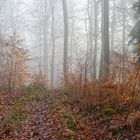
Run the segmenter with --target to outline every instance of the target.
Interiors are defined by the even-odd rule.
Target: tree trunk
[[[47,12],[47,2],[48,1],[44,0],[44,31],[43,29],[44,35],[44,49],[43,54],[44,52],[43,57],[43,59],[44,63],[43,61],[44,65],[44,74],[45,78],[48,78],[48,50],[47,46],[48,48],[47,39],[47,35],[48,31],[47,28],[48,30],[47,25],[47,14],[46,16]]]
[[[63,63],[64,63],[63,67],[64,75],[64,80],[66,86],[68,79],[68,41],[69,35],[68,37],[69,33],[68,20],[68,16],[67,1],[66,0],[62,0],[63,11],[64,25],[64,44],[63,59]]]
[[[123,25],[122,38],[122,52],[123,56],[122,65],[122,83],[124,80],[124,76],[125,62],[125,53],[126,39],[126,14],[125,1],[123,0],[122,3],[123,7],[122,11],[123,9],[122,15],[123,21]]]
[[[55,42],[54,29],[54,7],[55,3],[53,0],[53,2],[50,0],[51,12],[52,15],[51,20],[52,20],[51,27],[51,31],[52,45],[52,53],[51,66],[51,88],[53,88],[54,84],[54,64],[55,50]]]
[[[113,52],[114,48],[114,35],[115,29],[116,15],[116,0],[114,0],[113,7],[112,19],[111,28],[111,54]]]
[[[110,53],[111,57],[110,55],[111,59],[113,59],[113,56],[112,56],[114,49],[114,37],[115,33],[114,35],[115,31],[116,17],[116,0],[114,0],[113,5],[112,19],[111,26],[111,44],[110,42],[111,46],[111,55]],[[116,65],[112,63],[111,68],[111,75],[113,79],[114,77],[114,71],[115,73],[114,69],[114,65]]]
[[[93,24],[93,20],[94,16],[93,13],[94,15],[93,10],[93,1],[92,0],[88,0],[88,15],[89,29],[88,33],[89,39],[89,48],[88,52],[89,50],[88,56],[89,54],[89,70],[90,74],[89,72],[90,76],[90,79],[94,78],[93,77],[93,32],[94,34],[93,29],[94,25]]]
[[[94,46],[95,44],[94,52],[93,65],[93,78],[96,78],[96,68],[97,58],[97,54],[98,40],[98,1],[96,0],[94,0],[94,19],[95,17],[94,21],[95,19],[94,24]]]
[[[100,71],[100,77],[105,76],[103,77],[108,77],[110,74],[110,55],[109,40],[109,0],[102,0],[101,2],[102,6],[101,4],[102,10],[102,41],[101,56]]]

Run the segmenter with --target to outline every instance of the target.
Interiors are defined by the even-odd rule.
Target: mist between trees
[[[68,104],[74,108],[76,103],[77,113],[94,114],[93,118],[104,117],[115,117],[120,119],[120,113],[123,117],[121,128],[127,127],[131,130],[120,133],[124,136],[129,137],[129,131],[134,137],[140,129],[140,127],[136,125],[140,123],[140,65],[140,0],[0,0],[0,107],[10,106],[12,108],[14,103],[14,109],[18,112],[15,113],[17,124],[26,118],[25,115],[28,111],[21,111],[22,105],[16,110],[17,101],[21,98],[22,104],[39,101],[40,105],[48,103],[48,100],[54,98],[59,107],[58,110],[60,111],[57,115],[63,111],[61,104]],[[5,120],[1,126],[0,124],[0,135],[4,135],[10,134],[9,125]],[[107,135],[111,131],[111,138],[118,138],[121,130],[118,131],[116,135],[116,127],[111,128],[107,126]],[[52,93],[45,102],[41,101],[45,98],[48,90],[55,91],[56,95]],[[72,115],[69,116],[69,113],[64,112],[65,118],[70,119],[70,123],[74,124]],[[100,123],[95,121],[95,126],[100,127]],[[97,139],[98,140],[100,134],[95,134]],[[12,129],[15,130],[15,128],[12,121]],[[2,133],[5,128],[5,121],[6,123],[6,131]],[[73,131],[79,136],[76,132],[78,127]],[[6,116],[3,112],[7,112],[2,109],[2,113]],[[61,99],[59,104],[58,98]],[[29,93],[28,95],[24,93]]]
[[[98,79],[102,77],[113,77],[116,73],[116,66],[121,72],[118,78],[122,82],[125,77],[124,71],[129,67],[130,63],[128,62],[132,57],[132,50],[133,44],[128,45],[130,38],[130,33],[135,25],[134,18],[134,12],[133,5],[135,1],[129,0],[105,0],[76,0],[61,0],[26,0],[22,1],[18,0],[6,0],[8,1],[0,0],[0,17],[1,21],[0,27],[1,31],[0,34],[2,42],[8,38],[13,37],[17,37],[22,40],[23,44],[22,46],[17,44],[17,47],[28,50],[28,54],[30,55],[30,60],[28,70],[30,74],[41,72],[49,82],[48,82],[50,87],[60,87],[62,83],[66,83],[68,80],[68,76],[72,74],[82,74],[87,80]],[[1,45],[2,50],[3,50],[3,45]]]

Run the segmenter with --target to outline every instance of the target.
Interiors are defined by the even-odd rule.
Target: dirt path
[[[55,128],[53,128],[53,123],[52,119],[53,115],[53,112],[50,105],[51,103],[52,97],[51,93],[50,96],[36,103],[33,103],[32,107],[32,111],[28,114],[27,120],[23,123],[21,124],[20,128],[17,129],[19,130],[8,132],[3,133],[5,134],[1,134],[0,139],[3,140],[57,140],[56,135],[55,137],[53,133]]]
[[[63,94],[59,91],[51,91],[39,101],[27,102],[27,106],[25,103],[24,109],[25,108],[29,107],[32,111],[28,112],[27,117],[23,122],[19,124],[19,126],[15,125],[15,128],[11,130],[5,129],[1,129],[3,127],[0,127],[0,135],[0,140],[106,140],[104,139],[112,140],[116,140],[121,137],[121,138],[125,139],[126,138],[134,140],[139,140],[140,138],[139,132],[135,131],[137,132],[135,134],[131,133],[126,129],[126,125],[124,122],[124,117],[123,116],[118,114],[114,115],[111,117],[103,116],[101,110],[101,111],[97,110],[96,113],[88,113],[85,109],[85,111],[80,110],[80,105],[64,94]],[[108,126],[111,126],[111,129],[108,129]],[[22,118],[19,118],[15,120],[17,121]],[[1,126],[2,122],[0,125]]]
[[[28,120],[23,125],[23,129],[24,131],[20,134],[24,136],[24,140],[26,137],[26,139],[39,140],[57,140],[57,138],[52,134],[53,132],[53,123],[51,119],[53,114],[52,113],[51,109],[49,105],[51,101],[50,97],[48,98],[47,98],[42,101],[38,102],[38,104],[34,106],[32,112],[29,116]]]

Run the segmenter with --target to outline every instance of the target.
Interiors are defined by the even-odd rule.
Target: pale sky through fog
[[[50,7],[49,0],[46,0],[48,5],[46,7],[46,14],[44,14],[44,0],[13,0],[14,4],[13,8],[14,14],[14,19],[11,15],[8,10],[10,5],[7,1],[7,10],[3,9],[7,16],[0,18],[4,18],[4,22],[0,23],[5,26],[10,27],[12,21],[17,27],[17,32],[24,41],[24,47],[29,50],[32,57],[33,58],[38,58],[38,61],[34,60],[38,66],[39,61],[43,62],[44,52],[44,26],[46,23],[47,31],[45,31],[47,34],[47,49],[49,65],[49,71],[51,71],[52,47],[53,42],[52,39],[52,12]],[[90,33],[89,32],[89,22],[90,18],[88,17],[87,4],[88,0],[67,0],[68,7],[69,37],[69,52],[70,56],[73,55],[73,62],[75,65],[77,58],[80,60],[85,56],[88,46]],[[58,60],[55,63],[55,70],[58,72],[56,69],[60,69],[62,72],[63,57],[63,53],[64,31],[62,1],[60,0],[56,0],[56,3],[54,11],[54,29],[55,51],[55,56],[54,58]],[[115,32],[114,43],[114,50],[121,53],[123,51],[119,48],[122,46],[122,32],[123,28],[122,23],[122,10],[120,10],[122,5],[122,0],[117,0],[116,15],[116,20],[114,32]],[[98,37],[98,42],[97,59],[98,65],[97,70],[99,67],[100,56],[101,46],[101,5],[99,2],[98,9]],[[129,3],[126,4],[128,9],[126,10],[128,13],[126,19],[126,39],[127,37],[126,43],[128,40],[128,36],[132,27],[133,23],[129,10],[132,5],[130,1],[125,1]],[[110,9],[109,13],[110,13],[109,19],[110,19],[109,23],[110,25],[109,32],[111,37],[112,26],[111,28],[112,21],[113,5],[113,0],[110,0]],[[94,26],[94,20],[95,20],[93,11],[95,10],[93,6],[92,16],[93,26]],[[94,47],[94,33],[93,33],[93,49]],[[45,19],[45,15],[47,15],[46,21]],[[59,75],[56,72],[55,75]],[[93,32],[94,28],[92,26]],[[10,29],[9,33],[11,31],[11,27]],[[20,8],[17,6],[20,5]],[[18,10],[18,15],[17,13]],[[42,65],[44,64],[39,64]]]

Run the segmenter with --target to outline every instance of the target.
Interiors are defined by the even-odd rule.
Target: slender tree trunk
[[[102,43],[101,56],[100,71],[100,77],[105,76],[103,77],[108,77],[110,74],[110,55],[109,40],[109,0],[103,0],[101,1],[102,5],[101,3],[102,11]]]
[[[64,63],[63,67],[64,75],[64,80],[66,86],[68,79],[68,43],[69,33],[68,18],[68,13],[67,4],[67,0],[62,0],[63,11],[64,25],[64,46],[63,59],[63,63]]]
[[[96,78],[96,69],[97,55],[98,39],[98,1],[96,0],[94,0],[94,19],[95,17],[94,24],[94,46],[95,44],[94,52],[93,65],[93,78]]]
[[[122,1],[123,9],[121,10],[123,10],[122,14],[123,22],[123,26],[122,39],[122,51],[123,55],[122,66],[122,83],[124,80],[124,76],[125,62],[125,54],[126,40],[126,11],[125,4],[125,0]]]
[[[113,7],[112,19],[111,28],[111,54],[113,52],[114,48],[114,35],[115,29],[116,15],[116,0],[114,0]]]
[[[94,33],[93,30],[94,26],[93,21],[94,16],[93,13],[94,15],[93,8],[93,0],[88,0],[87,3],[87,8],[88,22],[88,33],[87,37],[88,41],[88,45],[87,56],[89,60],[88,59],[89,63],[89,68],[88,66],[89,74],[89,78],[92,79],[93,77],[93,39],[94,35],[93,37]]]
[[[113,5],[113,10],[112,17],[111,30],[111,44],[110,42],[111,46],[111,55],[110,53],[111,57],[110,55],[111,59],[113,59],[112,55],[114,50],[114,37],[115,33],[114,35],[115,31],[116,17],[116,0],[114,0]],[[114,65],[112,62],[111,69],[112,77],[114,77]]]
[[[94,78],[93,77],[93,32],[94,34],[93,30],[93,26],[94,28],[93,23],[93,16],[94,18],[93,11],[93,0],[91,0],[90,3],[90,7],[89,20],[89,35],[90,49],[90,59],[89,57],[90,61],[90,66],[89,64],[90,68],[90,79]]]
[[[54,30],[54,2],[52,6],[51,4],[52,16],[52,21],[51,30],[52,44],[52,54],[51,67],[51,89],[53,87],[54,83],[54,63],[55,49],[55,43]]]
[[[43,33],[44,31],[43,35],[44,33],[44,49],[43,54],[44,52],[43,59],[44,63],[43,61],[44,65],[44,74],[45,78],[48,78],[48,50],[47,46],[48,48],[47,39],[47,30],[48,32],[47,27],[47,14],[46,16],[47,12],[47,0],[44,0],[44,28]]]

